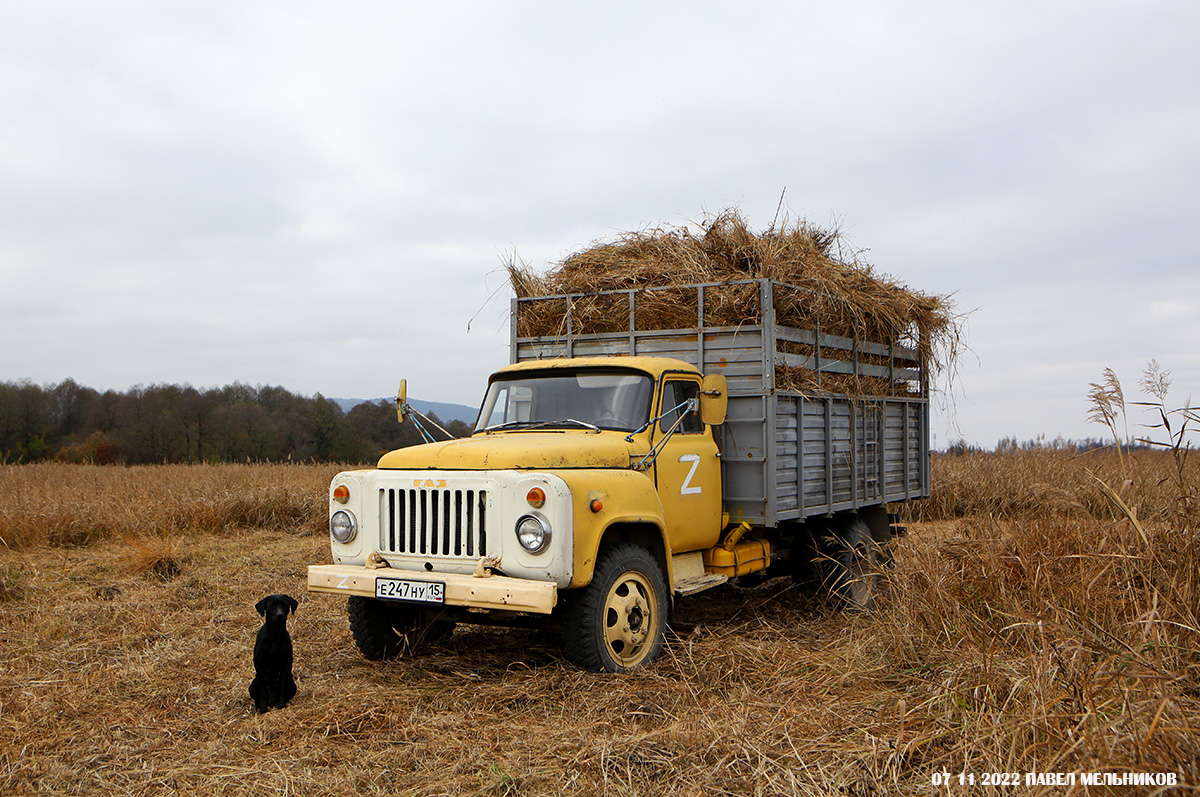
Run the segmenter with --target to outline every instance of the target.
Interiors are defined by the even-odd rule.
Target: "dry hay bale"
[[[515,294],[521,299],[552,297],[522,304],[517,333],[523,337],[563,335],[568,331],[579,334],[620,331],[629,328],[627,295],[597,293],[636,290],[635,324],[637,329],[687,329],[695,326],[698,314],[696,293],[679,287],[698,283],[719,284],[705,293],[705,325],[714,326],[757,324],[761,319],[757,289],[753,284],[727,284],[742,280],[767,278],[778,282],[774,295],[776,320],[787,326],[882,343],[896,343],[917,348],[927,368],[934,372],[952,364],[959,347],[959,320],[948,297],[919,293],[877,272],[844,243],[838,230],[823,230],[802,219],[793,222],[787,217],[759,233],[752,232],[737,209],[728,209],[690,226],[649,228],[621,234],[569,255],[543,273],[513,258],[506,265]]]

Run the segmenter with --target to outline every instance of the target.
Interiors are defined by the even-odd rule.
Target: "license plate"
[[[427,603],[443,604],[445,600],[445,584],[441,582],[413,581],[408,580],[377,578],[375,584],[375,593],[377,598]]]

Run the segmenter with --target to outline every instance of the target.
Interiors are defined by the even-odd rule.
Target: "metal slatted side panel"
[[[805,400],[803,408],[801,431],[804,469],[801,474],[805,511],[805,516],[829,511],[827,472],[831,469],[830,453],[826,438],[826,422],[828,402],[821,399]]]
[[[807,398],[793,394],[776,394],[776,493],[778,497],[777,520],[801,519],[815,515],[928,496],[928,467],[922,463],[926,450],[922,441],[927,429],[927,403],[921,400],[893,399],[851,400],[838,397]]]
[[[928,403],[913,403],[905,404],[904,454],[905,460],[905,486],[904,495],[906,499],[928,497],[928,477],[928,447],[924,429],[928,415]]]
[[[882,401],[849,401],[840,399],[806,400],[799,396],[781,395],[777,398],[776,443],[778,514],[783,521],[846,508],[877,505],[884,501],[883,474],[885,407]],[[831,445],[825,445],[827,430],[832,432]]]
[[[626,332],[576,336],[569,341],[564,337],[518,338],[516,361],[522,361],[571,356],[623,356],[630,355],[672,357],[696,365],[702,372],[722,374],[727,377],[731,395],[763,394],[762,332],[760,327],[708,329],[701,336],[694,330],[666,330]]]
[[[886,420],[884,427],[884,491],[890,500],[897,500],[893,496],[906,494],[910,488],[907,477],[906,454],[907,447],[905,439],[907,419],[910,414],[908,403],[903,402],[888,402]]]
[[[706,334],[704,346],[704,362],[700,369],[706,374],[721,374],[726,377],[731,395],[758,396],[764,393],[761,353],[763,344],[763,336],[760,327],[743,329],[729,334],[716,335]]]
[[[799,425],[801,421],[799,411],[800,397],[791,395],[777,395],[775,439],[776,461],[775,473],[777,506],[777,513],[784,518],[801,516],[800,471],[800,440]]]
[[[883,502],[883,493],[880,479],[883,451],[882,439],[883,429],[883,404],[875,400],[861,400],[849,403],[852,421],[852,467],[854,475],[851,500],[855,507],[878,505]]]
[[[854,489],[852,416],[847,402],[830,398],[806,398],[790,394],[777,394],[777,448],[787,456],[778,455],[778,461],[786,464],[777,474],[777,491],[781,498],[777,520],[793,520],[836,511],[840,505],[852,504]],[[789,498],[786,504],[782,499],[783,495]]]
[[[851,503],[853,499],[852,454],[853,446],[850,404],[844,401],[835,400],[830,402],[830,410],[828,418],[829,440],[832,462],[831,485],[831,498],[830,503],[834,506]]]
[[[892,400],[887,403],[883,448],[884,495],[887,501],[894,502],[929,497],[929,473],[927,440],[928,430],[928,402],[921,400]]]
[[[767,398],[763,396],[730,396],[726,421],[721,428],[722,477],[725,508],[736,523],[744,520],[758,524],[766,524],[768,516],[767,494],[764,488],[767,461],[764,434],[766,427]]]
[[[930,493],[930,483],[931,455],[929,443],[929,417],[927,404],[915,404],[911,407],[913,414],[911,425],[913,440],[911,447],[912,455],[917,461],[913,477],[914,489],[919,492],[915,497],[928,497]]]

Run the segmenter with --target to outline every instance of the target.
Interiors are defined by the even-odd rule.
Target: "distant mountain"
[[[473,427],[479,412],[477,407],[450,403],[426,401],[417,399],[409,398],[408,403],[420,412],[427,414],[431,412],[443,421],[447,422],[455,420],[459,420]],[[362,403],[376,403],[383,402],[391,405],[394,401],[394,397],[374,399],[338,398],[331,398],[344,412],[348,412],[355,406]]]

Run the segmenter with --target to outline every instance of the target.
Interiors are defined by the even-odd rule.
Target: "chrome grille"
[[[467,489],[407,489],[385,488],[380,490],[381,549],[391,553],[454,557],[481,557],[487,555],[487,490]]]

